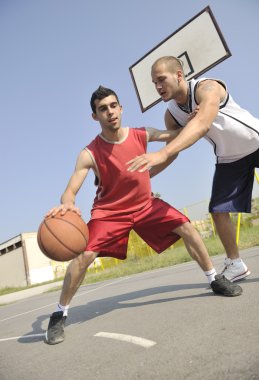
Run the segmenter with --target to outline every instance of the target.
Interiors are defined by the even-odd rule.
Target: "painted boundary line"
[[[5,321],[10,320],[17,317],[21,316],[43,309],[57,304],[57,302],[55,302],[30,310],[29,310],[25,312],[10,316],[10,317],[0,320],[0,323]],[[83,292],[74,296],[74,298],[77,298],[82,296],[83,295],[88,294],[103,288],[107,287],[116,283],[121,282],[129,278],[127,277],[123,277],[116,281],[110,282],[112,283],[105,284],[96,288]]]
[[[96,334],[93,336],[107,338],[118,340],[130,343],[141,346],[145,348],[149,348],[157,344],[156,342],[143,338],[135,336],[123,334],[115,333],[104,332],[100,332]]]
[[[32,338],[36,337],[45,336],[45,333],[40,333],[42,334],[36,334],[21,336],[6,338],[0,339],[0,342],[3,342],[8,341],[21,339]]]
[[[80,293],[75,295],[73,298],[74,299],[93,292],[98,290],[129,279],[133,277],[142,275],[147,275],[154,272],[160,271],[164,271],[173,270],[171,269],[175,267],[173,266],[170,267],[160,268],[151,271],[147,271],[139,273],[134,274],[129,276],[122,277],[112,282],[107,283],[100,286],[96,288],[85,291],[83,291]],[[14,315],[11,316],[4,319],[0,320],[0,323],[9,320],[13,319],[17,317],[32,313],[32,312],[36,311],[55,305],[57,305],[57,301],[53,303],[52,303],[21,313]],[[198,265],[194,262],[189,262],[181,264],[188,267],[189,266]]]
[[[99,337],[112,339],[126,342],[141,346],[145,348],[149,348],[152,347],[157,344],[156,342],[140,337],[124,334],[115,333],[103,332],[99,332],[94,335],[95,337]],[[5,338],[0,339],[0,342],[4,342],[22,339],[27,340],[25,339],[32,338],[45,337],[45,333],[42,333],[38,334],[33,334],[22,336],[20,336]]]

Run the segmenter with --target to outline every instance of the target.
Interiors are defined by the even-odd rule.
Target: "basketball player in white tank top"
[[[259,166],[259,120],[254,117],[247,111],[241,108],[232,98],[227,91],[225,83],[219,80],[204,78],[197,80],[186,81],[180,60],[174,57],[169,56],[158,59],[152,66],[152,80],[163,101],[169,102],[165,114],[165,122],[167,129],[179,130],[178,136],[159,152],[146,154],[132,160],[128,170],[133,171],[137,170],[141,171],[150,170],[151,177],[156,175],[173,161],[181,151],[189,147],[203,137],[212,144],[216,158],[216,168],[213,182],[211,199],[209,208],[216,226],[218,233],[226,251],[227,256],[225,260],[223,273],[229,280],[234,281],[244,278],[251,273],[245,264],[240,258],[235,236],[235,229],[229,216],[229,212],[250,212],[252,191],[254,176],[254,168]]]

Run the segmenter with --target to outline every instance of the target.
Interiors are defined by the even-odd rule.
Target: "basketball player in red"
[[[64,340],[64,326],[70,302],[84,278],[86,270],[96,257],[108,256],[122,259],[126,258],[129,233],[132,229],[149,245],[158,253],[164,251],[179,239],[182,238],[190,255],[199,265],[204,272],[214,293],[226,296],[236,296],[242,294],[242,289],[239,285],[233,284],[221,275],[217,275],[206,249],[198,233],[186,217],[164,201],[153,197],[151,191],[149,171],[143,173],[127,171],[126,164],[132,157],[140,155],[146,152],[148,142],[156,141],[167,142],[176,136],[177,131],[161,131],[151,128],[121,128],[122,107],[115,92],[111,90],[100,86],[93,94],[91,99],[92,115],[94,120],[98,121],[101,127],[101,133],[79,154],[74,172],[70,179],[66,189],[61,198],[61,205],[50,210],[47,216],[54,215],[60,211],[64,214],[69,209],[81,215],[80,211],[75,205],[75,197],[91,168],[99,182],[91,213],[91,219],[88,224],[89,232],[89,241],[85,252],[71,261],[67,269],[59,303],[55,312],[51,315],[45,341],[49,344],[57,344]]]

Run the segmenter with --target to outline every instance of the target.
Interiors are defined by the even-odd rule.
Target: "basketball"
[[[38,244],[42,252],[49,258],[56,261],[63,261],[61,262],[72,260],[85,250],[88,242],[89,234],[87,225],[81,217],[76,213],[72,211],[67,211],[63,216],[60,212],[54,216],[50,216],[44,219],[40,225],[38,230],[37,237]]]

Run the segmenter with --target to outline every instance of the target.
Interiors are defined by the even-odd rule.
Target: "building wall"
[[[37,240],[37,233],[23,233],[22,236],[23,245],[26,253],[27,258],[28,272],[29,281],[31,285],[44,282],[50,281],[54,279],[53,269],[51,260],[42,253],[38,245]]]
[[[27,286],[27,283],[24,263],[23,256],[23,252],[22,247],[20,247],[0,256],[0,288],[11,287],[20,287]]]
[[[39,283],[50,281],[55,278],[55,274],[53,262],[42,253],[37,242],[37,232],[31,233],[24,233],[13,238],[1,244],[0,245],[0,288],[11,287],[22,287]]]
[[[37,235],[36,231],[31,233],[23,233],[12,238],[7,241],[0,244],[0,288],[11,287],[23,287],[50,281],[64,276],[69,262],[58,262],[51,260],[42,253],[37,242]]]

